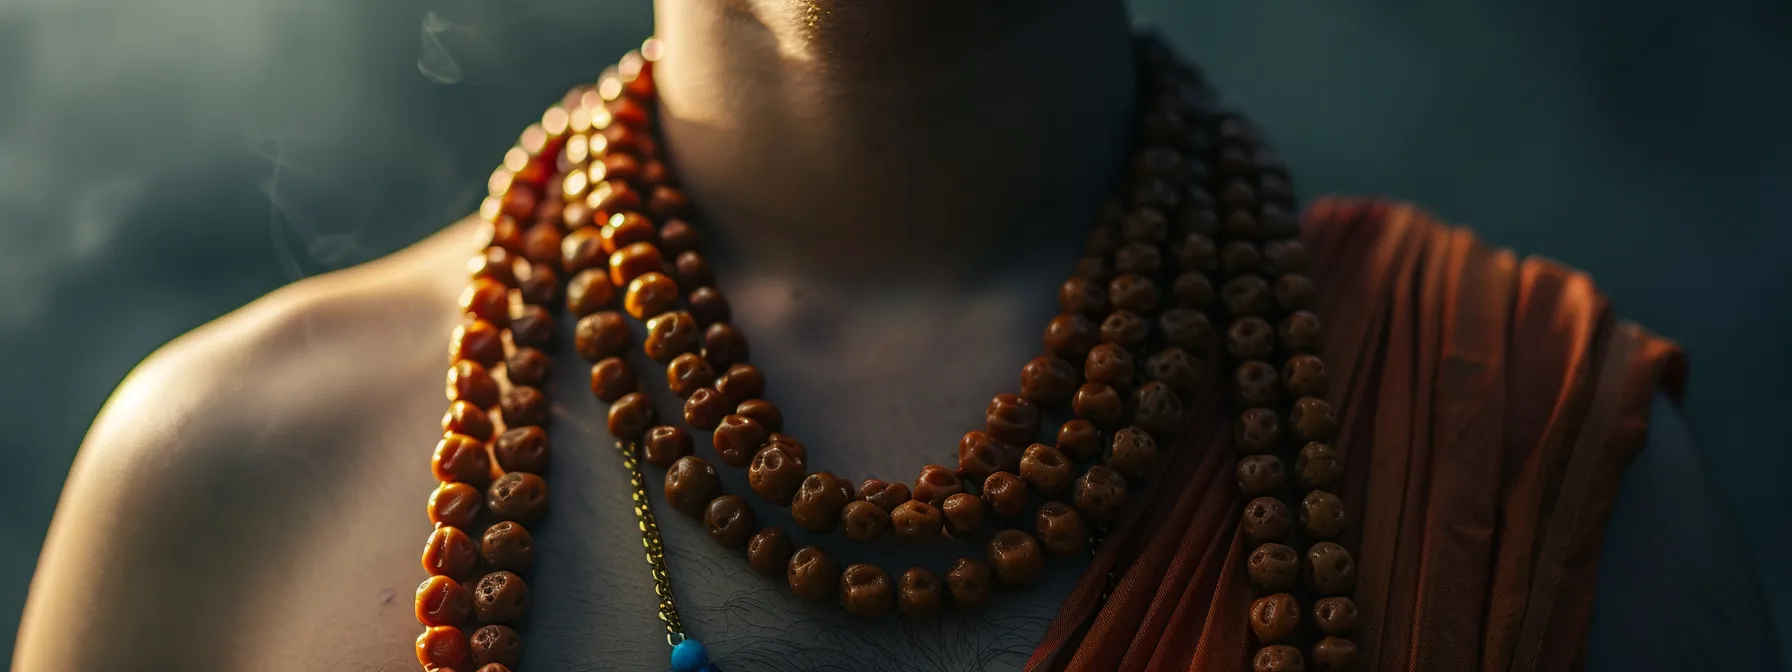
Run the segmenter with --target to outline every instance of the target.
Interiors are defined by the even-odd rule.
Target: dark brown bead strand
[[[607,418],[608,429],[612,435],[621,440],[631,442],[639,440],[647,431],[658,422],[658,414],[650,397],[640,392],[631,392],[616,400],[609,408]]]
[[[741,468],[749,465],[760,447],[764,445],[770,435],[770,431],[753,418],[740,415],[727,415],[721,419],[712,436],[712,443],[723,463],[736,468]]]
[[[624,355],[632,343],[633,337],[622,314],[612,311],[601,311],[581,317],[575,325],[575,348],[581,357],[589,361],[596,362],[603,359]]]
[[[986,603],[992,591],[993,579],[989,565],[971,558],[958,558],[946,573],[945,582],[948,591],[954,603],[967,608],[976,608]],[[1016,531],[1009,530],[1018,534],[1025,535]]]
[[[519,347],[505,361],[505,376],[512,384],[539,387],[545,385],[550,362],[548,356],[540,350],[532,347]]]
[[[1057,556],[1072,556],[1083,552],[1087,547],[1089,531],[1082,518],[1074,507],[1059,501],[1051,501],[1041,505],[1036,515],[1035,524],[1035,533],[1038,540],[1047,553]]]
[[[669,468],[679,459],[692,454],[694,447],[694,442],[690,434],[677,427],[663,425],[654,427],[647,432],[643,445],[643,456],[648,463],[663,469]]]
[[[780,409],[774,404],[768,401],[760,399],[750,399],[739,404],[735,411],[736,415],[753,419],[770,432],[774,434],[783,430],[783,415]]]
[[[539,475],[523,472],[510,472],[495,480],[487,489],[485,502],[488,509],[501,520],[523,523],[533,522],[546,512],[547,500],[546,482]]]
[[[1074,466],[1064,455],[1055,448],[1044,444],[1033,444],[1024,451],[1020,466],[1020,475],[1032,489],[1049,497],[1058,497],[1069,493],[1076,476]]]
[[[625,310],[632,316],[638,319],[643,319],[663,313],[673,308],[679,300],[679,287],[671,278],[657,271],[642,274],[630,281],[624,300]]]
[[[547,434],[540,426],[527,426],[510,429],[499,435],[492,444],[492,454],[496,459],[498,467],[505,472],[526,472],[540,474],[545,472],[548,466],[549,446]]]
[[[987,477],[982,487],[982,497],[990,510],[998,516],[1012,518],[1023,514],[1028,503],[1028,490],[1026,482],[1019,476],[1010,472],[996,472]]]
[[[702,355],[714,370],[725,371],[736,364],[744,362],[749,358],[749,346],[747,341],[738,329],[731,324],[723,322],[717,322],[708,326],[704,331]]]
[[[790,537],[781,528],[768,527],[762,529],[749,540],[747,551],[749,564],[754,571],[764,576],[773,577],[781,576],[786,572],[793,553],[793,546]]]
[[[836,561],[822,549],[811,546],[800,549],[790,556],[787,567],[786,578],[792,593],[801,600],[812,602],[825,602],[831,600],[837,592],[841,571]]]
[[[899,538],[914,541],[924,541],[939,537],[943,524],[942,516],[938,509],[923,501],[911,500],[898,505],[891,515],[892,528]]]
[[[1060,358],[1047,355],[1038,357],[1028,362],[1023,368],[1021,378],[1021,396],[1034,405],[1048,405],[1063,402],[1069,398],[1078,385],[1077,370],[1066,361]]]
[[[840,578],[840,596],[842,604],[846,611],[855,616],[870,618],[884,615],[889,611],[894,600],[895,588],[888,574],[882,569],[874,565],[864,564],[855,564],[846,568]]]
[[[694,428],[702,430],[714,430],[733,408],[722,394],[713,388],[705,388],[697,389],[686,399],[683,414],[686,422]]]
[[[837,525],[843,508],[850,499],[844,492],[840,479],[829,472],[818,472],[809,475],[804,479],[790,504],[791,513],[799,526],[812,532],[821,533],[829,532]]]
[[[722,495],[711,500],[706,507],[704,515],[705,524],[712,539],[725,548],[738,548],[747,544],[749,538],[759,530],[754,512],[745,500],[735,495]]]
[[[755,454],[750,466],[748,477],[750,487],[765,500],[783,506],[789,506],[806,478],[806,473],[802,463],[777,446],[765,446]]]
[[[521,639],[517,632],[508,626],[494,624],[480,627],[469,636],[470,650],[474,664],[511,666],[518,662],[521,652]]]
[[[841,519],[844,535],[855,541],[871,541],[882,537],[890,525],[889,512],[869,501],[857,500],[848,503],[842,511]]]
[[[450,401],[465,401],[475,406],[488,409],[497,403],[500,391],[499,385],[484,366],[471,360],[458,360],[449,370],[446,386],[447,396]]]
[[[473,590],[473,603],[478,620],[482,623],[516,623],[526,614],[531,603],[529,589],[520,576],[509,571],[498,571],[486,575],[479,580]]]
[[[675,510],[690,516],[702,516],[709,502],[722,494],[722,483],[714,467],[701,457],[688,456],[678,459],[667,472],[664,485],[665,499]]]
[[[924,618],[937,615],[941,610],[943,588],[939,577],[932,572],[922,567],[912,567],[899,577],[897,588],[897,608],[902,615],[913,618]]]
[[[480,543],[479,554],[490,568],[518,572],[524,571],[533,564],[534,542],[531,534],[520,524],[510,521],[500,521],[487,528]]]
[[[1073,488],[1072,501],[1084,518],[1091,522],[1103,524],[1115,521],[1127,502],[1128,488],[1125,478],[1110,468],[1094,464],[1078,478]]]
[[[669,389],[680,398],[687,398],[697,390],[708,385],[713,381],[715,374],[709,363],[693,352],[677,355],[667,366],[666,373]]]
[[[1004,584],[1015,586],[1029,584],[1036,580],[1043,571],[1044,554],[1033,536],[1019,530],[1008,529],[997,533],[989,543],[989,563],[996,578]]]
[[[878,479],[868,479],[862,483],[858,491],[858,499],[877,505],[887,513],[891,512],[902,503],[911,500],[911,492],[908,486],[902,483],[887,483]]]

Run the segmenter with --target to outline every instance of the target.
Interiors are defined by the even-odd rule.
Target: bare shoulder
[[[416,456],[416,451],[379,449],[396,442],[429,440],[398,428],[429,428],[442,411],[441,384],[445,353],[437,347],[456,319],[452,307],[461,274],[446,271],[476,248],[464,223],[381,260],[289,285],[172,341],[139,364],[111,395],[86,437],[65,485],[31,587],[13,661],[16,669],[216,669],[244,666],[219,659],[232,656],[230,638],[266,638],[257,628],[277,626],[244,604],[306,586],[311,571],[293,567],[317,556],[316,543],[343,507],[359,506],[384,485],[363,475],[382,473],[387,460]],[[417,520],[418,507],[376,506],[365,512]],[[369,530],[341,530],[336,535],[368,534],[386,522],[376,518],[363,523]],[[342,550],[344,562],[354,567],[352,548]]]

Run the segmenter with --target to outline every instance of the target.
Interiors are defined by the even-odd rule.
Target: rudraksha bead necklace
[[[1352,557],[1336,543],[1347,521],[1339,498],[1342,464],[1329,443],[1337,429],[1327,390],[1316,289],[1307,277],[1288,174],[1242,118],[1219,108],[1207,84],[1154,37],[1137,40],[1143,88],[1137,147],[1124,183],[1103,210],[1071,277],[1059,287],[1060,314],[1045,327],[1042,355],[1024,364],[1018,394],[998,394],[986,407],[986,426],[962,437],[956,468],[927,464],[911,486],[807,471],[808,447],[788,435],[726,299],[700,250],[700,231],[683,219],[687,203],[660,157],[652,71],[662,46],[651,39],[590,85],[576,88],[526,131],[488,183],[491,196],[480,206],[489,245],[469,263],[471,282],[459,300],[467,321],[451,337],[444,434],[431,463],[439,484],[427,507],[434,526],[422,558],[429,577],[417,592],[418,659],[426,669],[508,672],[522,654],[514,625],[528,610],[533,541],[526,527],[545,513],[548,459],[546,377],[558,303],[576,320],[574,349],[591,364],[591,392],[608,406],[608,425],[627,468],[675,671],[720,670],[682,629],[641,462],[664,470],[666,504],[703,523],[718,545],[742,549],[755,572],[784,579],[799,600],[839,602],[852,615],[922,617],[983,604],[995,587],[1028,585],[1042,573],[1044,558],[1088,552],[1183,425],[1183,399],[1203,384],[1205,367],[1227,366],[1239,412],[1232,430],[1246,506],[1238,530],[1256,545],[1247,573],[1261,594],[1249,608],[1258,672],[1302,670],[1308,655],[1320,670],[1347,670],[1355,661]],[[985,540],[985,552],[957,559],[944,573],[914,566],[895,577],[873,564],[840,565],[819,547],[795,548],[784,529],[760,526],[748,499],[724,492],[715,464],[696,455],[689,431],[663,420],[623,357],[634,344],[629,319],[645,320],[644,353],[662,365],[687,427],[711,432],[716,457],[727,467],[745,470],[757,498],[788,508],[799,527],[861,541],[879,538]],[[985,530],[987,521],[1024,517],[1039,498],[1030,529]],[[1050,443],[1040,441],[1042,414],[1070,411]],[[1319,632],[1301,628],[1306,603]]]

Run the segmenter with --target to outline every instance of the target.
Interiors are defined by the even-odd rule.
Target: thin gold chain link
[[[666,629],[668,645],[676,646],[686,639],[678,613],[665,557],[664,546],[657,521],[652,511],[644,474],[640,464],[638,444],[618,442],[615,447],[623,454],[625,468],[629,469],[634,511],[642,537],[646,561],[650,567],[655,585],[654,589],[659,601],[658,614]]]
[[[1104,540],[1109,531],[1108,526],[1104,524],[1096,526],[1089,539],[1088,545],[1092,559],[1098,557]],[[1098,605],[1103,604],[1108,600],[1117,583],[1117,576],[1110,570],[1106,575],[1106,581],[1104,589],[1098,601]]]

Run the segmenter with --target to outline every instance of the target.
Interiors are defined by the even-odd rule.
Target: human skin
[[[951,464],[959,435],[979,425],[989,396],[1015,387],[1096,207],[1126,156],[1133,84],[1125,7],[1107,0],[953,3],[658,0],[656,31],[670,50],[658,71],[668,151],[702,219],[720,278],[792,434],[810,446],[815,469],[908,482],[923,463]],[[445,353],[476,225],[465,221],[396,255],[289,286],[168,344],[138,367],[111,398],[86,439],[64,492],[31,591],[14,661],[19,670],[161,670],[414,669],[411,593],[425,575],[417,559],[427,534],[428,453],[439,435]],[[983,611],[925,623],[852,621],[835,605],[805,605],[709,540],[699,524],[661,507],[662,525],[685,625],[733,670],[997,670],[1021,665],[1081,568],[1081,560],[1058,563],[1034,589],[1002,595]],[[539,547],[523,670],[664,669],[666,650],[621,468],[563,323],[549,392],[555,405],[549,517],[534,529]],[[1660,557],[1655,544],[1700,547],[1733,543],[1719,515],[1679,515],[1647,527],[1645,540],[1608,542],[1608,557]],[[873,561],[896,573],[918,561],[940,569],[954,554],[981,555],[960,545],[918,552],[887,543],[861,549],[835,537],[817,541],[844,562]],[[1657,505],[1710,497],[1681,471],[1668,470],[1644,499]],[[1595,618],[1594,663],[1637,648],[1634,628],[1608,636]],[[1611,600],[1660,600],[1661,573],[1641,572]],[[1692,455],[1683,433],[1657,432],[1643,458]],[[680,408],[638,352],[634,364],[664,414]],[[1746,583],[1703,586],[1695,576],[1673,584],[1698,596],[1752,592]],[[795,530],[783,511],[756,505],[760,520]],[[743,473],[723,469],[729,492],[747,493]],[[1642,607],[1671,614],[1680,607],[1653,602]],[[1687,635],[1660,646],[1697,645]],[[1666,409],[1658,426],[1679,427]]]

